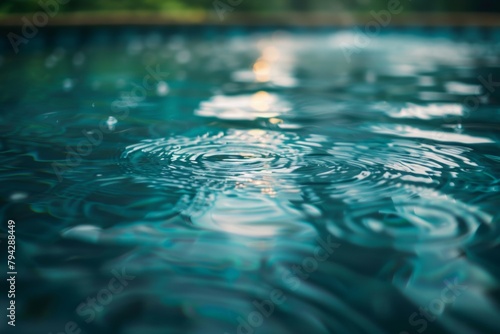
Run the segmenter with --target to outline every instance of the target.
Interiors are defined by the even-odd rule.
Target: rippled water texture
[[[185,30],[96,29],[54,30],[52,34],[36,38],[16,57],[4,52],[0,59],[0,172],[3,221],[14,219],[17,225],[18,264],[17,333],[60,333],[70,321],[87,333],[312,333],[499,333],[500,115],[500,30],[385,31],[362,47],[352,44],[358,36],[350,30],[286,31],[275,30],[206,29],[200,34]],[[117,293],[106,295],[110,280],[123,271],[134,277]],[[12,331],[1,321],[2,333]],[[94,309],[88,298],[98,298]]]

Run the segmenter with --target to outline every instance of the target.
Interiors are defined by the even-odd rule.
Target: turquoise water
[[[353,43],[358,37],[354,31],[204,30],[200,34],[181,29],[173,32],[119,28],[58,30],[30,41],[17,56],[5,51],[0,59],[0,172],[3,221],[16,221],[17,308],[16,329],[1,322],[2,333],[55,333],[81,330],[86,333],[417,333],[499,333],[499,232],[500,176],[500,34],[492,30],[387,31],[361,46]]]

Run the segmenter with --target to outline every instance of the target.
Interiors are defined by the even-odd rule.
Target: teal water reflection
[[[2,217],[16,220],[18,249],[18,332],[0,323],[4,333],[61,332],[70,321],[86,333],[487,333],[499,333],[499,295],[500,111],[499,107],[500,43],[489,30],[483,40],[470,40],[447,30],[423,33],[388,31],[346,58],[345,46],[353,37],[350,32],[216,31],[206,34],[118,29],[86,29],[67,32],[79,43],[65,45],[55,30],[53,38],[40,36],[44,44],[13,57],[6,52],[0,66],[0,162]]]

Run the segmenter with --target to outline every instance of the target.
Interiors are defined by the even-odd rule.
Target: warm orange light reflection
[[[270,66],[268,62],[262,58],[260,58],[254,63],[253,67],[253,71],[255,75],[257,81],[262,82],[264,82],[269,81],[270,77]]]
[[[274,99],[272,95],[271,96],[268,92],[262,91],[260,91],[254,94],[253,93],[251,100],[251,104],[252,108],[258,111],[263,112],[269,111],[269,110]]]
[[[265,47],[263,51],[263,58],[270,62],[277,61],[280,57],[279,51],[276,47],[272,46],[267,46],[269,47]]]
[[[276,191],[272,188],[262,188],[261,191],[261,193],[267,195],[271,197],[275,197],[276,195]]]

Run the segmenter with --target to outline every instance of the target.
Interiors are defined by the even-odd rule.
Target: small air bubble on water
[[[111,116],[109,116],[107,122],[106,122],[108,126],[108,129],[112,131],[113,130],[115,129],[115,124],[117,123],[117,119],[115,117]]]
[[[167,83],[163,81],[160,81],[157,85],[156,89],[157,93],[159,96],[163,96],[167,95],[169,91],[169,87]]]
[[[68,78],[63,81],[63,89],[66,91],[70,91],[73,87],[74,83],[73,85],[73,80]]]

